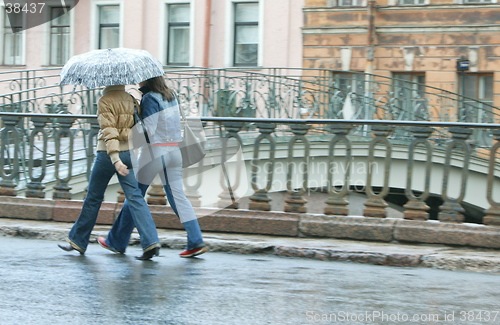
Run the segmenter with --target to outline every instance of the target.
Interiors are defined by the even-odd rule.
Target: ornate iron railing
[[[345,194],[351,190],[349,171],[354,150],[364,150],[365,162],[375,162],[382,146],[390,160],[392,146],[406,147],[402,152],[408,152],[408,170],[416,170],[414,156],[425,157],[424,162],[443,159],[444,179],[450,178],[446,171],[458,160],[463,161],[463,173],[467,170],[470,159],[484,162],[490,157],[490,170],[482,173],[488,177],[488,199],[493,215],[498,212],[498,205],[491,194],[498,177],[497,155],[498,147],[498,130],[495,125],[499,120],[498,109],[490,104],[461,96],[447,91],[406,81],[379,76],[330,70],[271,68],[254,72],[236,69],[200,69],[168,70],[166,76],[169,86],[177,90],[182,108],[189,115],[203,116],[208,133],[213,139],[228,136],[254,150],[252,162],[264,160],[272,164],[263,184],[255,172],[261,170],[255,163],[250,172],[252,176],[252,191],[250,208],[266,208],[273,181],[273,165],[278,153],[291,161],[298,151],[293,148],[302,145],[308,148],[300,153],[304,159],[319,146],[326,157],[334,157],[340,151],[346,161],[342,184],[333,187],[323,184],[331,195],[324,213],[345,213]],[[45,197],[47,184],[55,183],[53,198],[71,198],[70,180],[89,173],[94,156],[95,138],[98,128],[95,117],[97,103],[101,90],[59,85],[59,68],[8,72],[0,72],[1,157],[0,166],[0,195],[15,195],[19,191],[25,191],[26,196]],[[300,164],[300,168],[283,169],[280,173],[288,175],[283,188],[294,195],[288,201],[288,211],[303,211],[304,203],[301,194],[309,183],[307,164]],[[374,183],[367,174],[365,192],[371,199],[367,214],[380,214],[388,188],[386,181]],[[412,186],[406,189],[410,211],[416,204],[418,218],[423,218],[421,201],[431,194],[423,184],[420,188],[423,197],[417,197]],[[464,196],[460,192],[455,199],[449,199],[446,186],[441,189],[433,193],[449,204],[446,209],[457,209]],[[187,184],[190,193],[195,193],[201,183]],[[409,125],[427,125],[433,129],[409,129]],[[387,159],[381,164],[386,172],[393,168]],[[292,185],[296,180],[293,175],[305,175],[299,181],[303,186]],[[276,147],[279,143],[290,146],[284,151]],[[429,178],[427,167],[419,169]],[[452,158],[457,150],[462,152],[458,158]],[[137,95],[137,88],[129,88],[132,93]],[[453,129],[452,126],[459,126],[466,129]],[[215,145],[211,150],[222,150]]]
[[[493,123],[500,119],[499,109],[490,102],[480,101],[441,89],[401,79],[355,72],[320,69],[267,68],[257,72],[238,69],[204,69],[166,70],[166,76],[169,86],[177,90],[183,97],[190,113],[202,116],[220,116],[270,118],[306,118],[405,120],[409,121],[464,122]],[[0,110],[12,112],[95,114],[96,101],[100,93],[98,89],[58,85],[60,68],[48,68],[46,69],[0,72]]]
[[[444,90],[405,80],[361,73],[322,69],[267,68],[257,72],[238,69],[178,69],[165,71],[168,84],[178,92],[183,107],[188,115],[223,117],[348,119],[490,123],[497,123],[500,119],[500,110],[489,102],[483,102]],[[0,111],[7,112],[71,114],[94,114],[101,89],[88,89],[84,87],[59,86],[59,68],[0,72]],[[492,134],[476,130],[471,139],[478,145],[490,146]],[[410,135],[404,130],[393,133],[393,137],[406,138]],[[369,134],[369,129],[359,128],[355,131],[361,136]],[[130,87],[130,91],[138,96],[137,88]],[[436,132],[436,137],[447,137]]]
[[[404,217],[408,219],[429,220],[431,211],[427,202],[430,197],[439,198],[439,210],[434,217],[444,222],[482,221],[488,224],[500,224],[500,200],[494,190],[499,188],[500,176],[499,150],[500,146],[500,126],[496,124],[370,120],[279,119],[204,117],[208,137],[207,148],[213,158],[210,165],[198,166],[186,171],[187,192],[196,204],[202,204],[203,191],[220,191],[218,207],[223,208],[240,208],[236,196],[244,186],[241,178],[250,175],[248,189],[243,189],[244,194],[250,192],[248,210],[271,210],[271,192],[285,191],[284,210],[290,212],[307,212],[307,204],[303,194],[310,189],[315,177],[315,186],[330,195],[324,203],[324,214],[349,215],[348,194],[353,191],[363,192],[368,197],[362,214],[368,217],[387,217],[388,196],[399,189],[404,199]],[[72,199],[70,180],[89,172],[94,156],[94,141],[98,128],[95,115],[77,115],[8,113],[2,112],[1,117],[5,125],[1,130],[0,195],[16,196],[22,189],[26,197],[44,198],[50,189],[53,199]],[[474,130],[490,130],[494,136],[494,142],[489,149],[473,149],[469,139]],[[228,171],[220,174],[220,187],[212,181],[208,184],[203,183],[204,171],[214,172],[213,167],[222,163],[228,155],[232,159],[223,165]],[[450,135],[445,144],[434,140],[433,133],[444,128]],[[400,129],[405,129],[412,135],[407,141],[401,141],[390,136]],[[481,211],[479,220],[472,219],[464,207],[465,203]],[[227,140],[236,141],[243,148],[242,152],[227,152]],[[370,126],[370,137],[361,138],[353,131]],[[89,127],[87,131],[74,134],[71,128],[76,125]],[[363,171],[354,171],[355,164],[366,166]],[[19,125],[31,125],[25,135]],[[325,132],[321,133],[312,132],[313,126]],[[85,154],[78,155],[78,146]],[[253,125],[255,129],[247,129],[246,125]],[[20,146],[20,142],[27,142],[27,146]]]

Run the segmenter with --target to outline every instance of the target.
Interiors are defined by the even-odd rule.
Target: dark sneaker
[[[143,255],[141,256],[136,257],[136,259],[141,260],[152,260],[150,259],[154,256],[159,256],[160,252],[160,247],[153,247],[153,248],[143,252]]]
[[[207,252],[207,247],[199,247],[201,248],[197,248],[190,250],[186,250],[180,253],[180,257],[187,258],[197,256]]]
[[[113,252],[119,254],[124,254],[124,252],[116,250],[107,245],[106,241],[104,237],[98,237],[97,240],[100,246]]]
[[[70,243],[67,245],[58,244],[58,246],[62,249],[66,251],[70,251],[74,250],[78,251],[81,255],[84,255],[85,251],[85,250],[80,247],[74,243],[74,242],[69,239],[66,240]]]

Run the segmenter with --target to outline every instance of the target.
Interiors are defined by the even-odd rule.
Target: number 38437
[[[500,311],[461,311],[460,314],[460,321],[466,321],[487,322],[497,322],[500,318]]]
[[[5,9],[6,13],[10,14],[13,13],[22,13],[29,14],[42,13],[45,3],[27,3],[21,4],[23,3],[9,2],[5,1]]]

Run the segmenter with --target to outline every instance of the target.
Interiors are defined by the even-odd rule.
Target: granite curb
[[[278,256],[298,258],[308,258],[326,261],[333,261],[350,262],[403,267],[424,267],[451,270],[469,271],[491,273],[500,273],[500,251],[486,248],[471,248],[441,245],[388,243],[326,238],[309,238],[263,235],[254,235],[229,233],[204,232],[205,241],[211,251],[244,254],[270,254]],[[0,218],[0,236],[14,236],[59,241],[64,241],[72,224],[65,222],[40,221]],[[181,250],[185,247],[185,231],[158,229],[162,247]],[[109,226],[97,225],[91,235],[91,242],[95,243],[97,237],[107,234]],[[131,240],[131,245],[136,246],[139,242],[138,235],[134,233]]]
[[[421,221],[392,218],[372,218],[361,216],[338,216],[318,214],[247,210],[242,209],[194,208],[203,232],[232,233],[294,237],[324,238],[392,243],[433,245],[434,244],[493,249],[500,249],[500,227],[481,224],[439,222],[435,220]],[[24,220],[61,222],[74,223],[81,211],[81,201],[69,200],[56,200],[16,197],[0,197],[0,217]],[[151,212],[158,229],[183,230],[178,218],[170,207],[163,205],[150,205]],[[103,202],[97,218],[97,225],[111,225],[121,209],[122,203]]]

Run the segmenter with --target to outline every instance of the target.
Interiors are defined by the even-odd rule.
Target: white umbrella
[[[162,64],[147,51],[143,50],[120,48],[114,48],[112,49],[94,50],[86,53],[74,56],[65,64],[60,74],[61,78],[61,85],[73,84],[74,85],[83,85],[92,88],[114,85],[131,85],[155,77],[162,76],[164,72]]]

